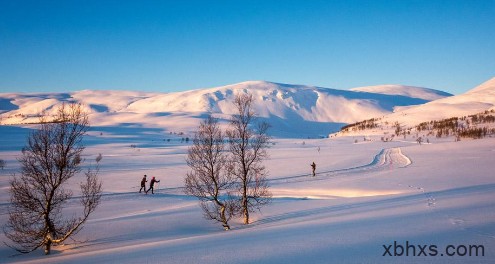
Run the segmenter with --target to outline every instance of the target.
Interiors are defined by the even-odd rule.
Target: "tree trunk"
[[[228,222],[225,216],[225,205],[222,205],[220,210],[221,218],[223,225],[223,226],[226,231],[229,230],[230,230],[230,225],[229,227]]]
[[[45,247],[44,252],[45,250],[45,255],[49,255],[51,252],[51,246],[52,242],[50,238],[49,237],[46,243],[45,242]]]
[[[249,224],[249,216],[248,203],[247,198],[244,198],[243,201],[243,212],[244,220],[244,224]]]

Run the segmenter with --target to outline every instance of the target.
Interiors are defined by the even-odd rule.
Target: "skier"
[[[150,186],[148,190],[146,191],[146,195],[151,189],[152,193],[153,195],[154,193],[154,183],[157,182],[161,182],[158,180],[156,180],[154,176],[153,176],[150,182]]]
[[[145,193],[146,191],[146,187],[145,185],[147,181],[146,177],[148,176],[146,175],[145,174],[141,181],[141,187],[139,191],[140,194],[142,189]]]
[[[317,176],[316,175],[315,173],[316,167],[316,165],[314,161],[312,164],[311,163],[313,177]]]

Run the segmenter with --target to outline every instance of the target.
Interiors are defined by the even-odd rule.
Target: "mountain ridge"
[[[356,91],[378,93],[392,95],[401,95],[410,97],[423,99],[431,101],[439,99],[450,96],[454,95],[443,91],[427,88],[421,87],[402,85],[389,84],[385,85],[369,86],[352,88],[349,90]]]
[[[68,93],[51,93],[29,94],[18,93],[0,94],[0,99],[3,103],[0,112],[4,124],[17,124],[35,122],[39,113],[52,111],[56,105],[65,102],[81,102],[90,114],[90,119],[93,125],[117,125],[123,123],[130,123],[145,126],[180,126],[185,130],[193,130],[204,115],[212,114],[225,120],[235,112],[232,102],[236,94],[243,93],[251,94],[254,99],[253,108],[259,117],[271,123],[278,134],[291,133],[302,134],[326,134],[330,131],[336,131],[340,126],[375,116],[380,116],[393,112],[396,108],[422,104],[431,101],[425,99],[403,95],[344,90],[304,85],[285,84],[263,81],[248,81],[239,83],[210,88],[168,93],[156,93],[126,91],[86,90]],[[431,97],[431,90],[424,90],[422,98]],[[415,93],[421,93],[420,87]]]
[[[424,104],[397,108],[394,112],[380,117],[376,116],[373,122],[377,126],[372,126],[365,129],[356,129],[352,130],[346,129],[346,131],[336,133],[335,135],[363,135],[390,133],[390,132],[395,129],[397,123],[403,130],[413,128],[421,123],[427,123],[433,121],[439,121],[454,118],[465,118],[474,115],[487,114],[495,109],[495,77],[488,80],[462,94],[438,99],[439,100],[430,101]],[[371,120],[363,120],[355,123],[371,123]],[[489,129],[493,125],[484,125]],[[465,127],[469,126],[466,122]]]

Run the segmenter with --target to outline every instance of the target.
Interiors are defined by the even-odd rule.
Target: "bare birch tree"
[[[82,138],[89,128],[88,116],[83,111],[80,104],[64,104],[57,109],[54,120],[49,120],[45,117],[40,117],[40,128],[31,133],[19,159],[21,166],[21,177],[15,175],[10,184],[11,203],[8,222],[4,227],[5,236],[15,243],[9,246],[22,253],[29,253],[43,246],[45,254],[50,254],[51,246],[60,244],[80,230],[85,222],[100,202],[102,187],[101,181],[97,178],[98,168],[85,172],[86,180],[80,184],[81,192],[80,202],[83,208],[82,217],[68,217],[63,214],[64,204],[73,196],[72,191],[63,188],[72,177],[80,172],[82,160],[81,154],[84,149]]]
[[[231,155],[229,162],[229,173],[235,177],[238,181],[238,187],[240,199],[240,204],[239,213],[243,218],[244,224],[249,224],[249,213],[270,202],[271,196],[266,178],[268,172],[262,162],[268,157],[266,150],[268,146],[270,138],[266,133],[270,126],[265,122],[259,123],[255,130],[250,127],[254,121],[255,117],[255,113],[252,108],[253,100],[252,95],[242,94],[236,96],[234,103],[236,109],[236,113],[232,118],[230,122],[230,126],[226,133],[229,140],[229,151]]]
[[[234,207],[236,204],[234,199],[230,196],[229,191],[234,184],[234,179],[226,172],[227,158],[224,152],[225,146],[223,134],[218,124],[218,121],[210,116],[201,123],[193,140],[193,144],[188,150],[188,155],[186,161],[191,170],[187,175],[185,179],[185,193],[197,197],[200,201],[200,205],[204,213],[205,218],[215,220],[221,223],[226,231],[230,229],[228,222],[235,213]]]

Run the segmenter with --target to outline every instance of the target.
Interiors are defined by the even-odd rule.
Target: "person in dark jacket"
[[[150,186],[148,190],[145,192],[148,193],[151,189],[153,195],[154,193],[154,183],[156,182],[160,182],[160,181],[155,179],[155,177],[152,177],[152,178],[150,182]]]
[[[316,167],[316,165],[314,161],[312,164],[311,163],[313,177],[317,176],[316,175],[315,173]]]
[[[145,187],[147,180],[147,175],[144,175],[144,176],[141,181],[141,187],[139,191],[140,194],[141,192],[142,189],[145,193],[146,191],[146,185]]]

